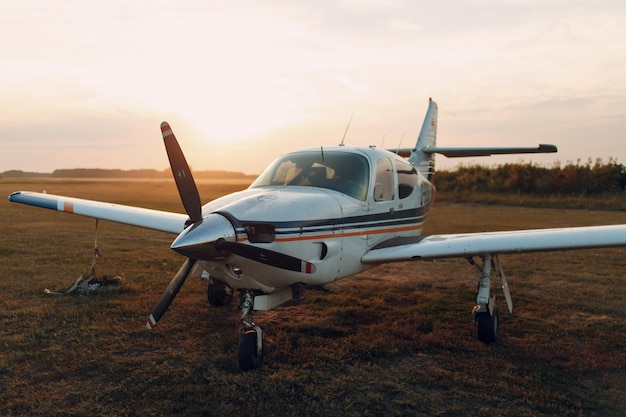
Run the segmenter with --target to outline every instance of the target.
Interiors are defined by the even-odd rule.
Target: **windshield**
[[[288,154],[274,161],[252,184],[250,188],[273,185],[290,186],[309,186],[325,188],[335,190],[359,200],[365,200],[369,183],[369,166],[366,158],[360,155],[346,152],[325,152],[321,151],[307,151]]]

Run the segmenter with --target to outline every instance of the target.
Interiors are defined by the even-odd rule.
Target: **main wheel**
[[[476,314],[476,322],[478,337],[479,340],[484,343],[494,343],[497,341],[498,323],[498,315],[499,317],[497,306],[493,310],[493,316],[488,312],[484,312]]]
[[[221,307],[230,304],[233,294],[232,289],[222,282],[216,280],[209,283],[207,290],[207,296],[209,304],[213,306]]]
[[[257,332],[253,329],[247,329],[241,336],[239,343],[239,348],[238,357],[239,365],[242,370],[246,371],[258,368],[261,365],[263,356],[263,348],[260,353],[257,350]]]

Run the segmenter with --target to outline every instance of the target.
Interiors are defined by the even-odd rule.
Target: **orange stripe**
[[[74,209],[73,202],[65,201],[64,202],[64,207],[63,211],[67,213],[73,214],[74,213]]]
[[[367,230],[345,233],[308,236],[285,238],[279,238],[275,239],[275,242],[285,242],[300,241],[321,239],[334,238],[339,238],[380,234],[419,230],[423,228],[423,224],[419,224],[421,225],[409,226],[389,229]],[[237,242],[247,241],[247,238],[238,238]]]

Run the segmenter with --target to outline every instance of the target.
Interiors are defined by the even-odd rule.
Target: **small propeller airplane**
[[[238,353],[239,368],[249,370],[260,367],[263,357],[262,329],[253,321],[253,311],[269,310],[289,301],[302,299],[307,288],[320,287],[384,263],[462,257],[479,270],[479,284],[473,314],[479,340],[488,344],[497,341],[498,313],[491,282],[500,277],[508,309],[512,312],[512,300],[499,258],[500,254],[581,249],[626,245],[626,225],[616,225],[421,236],[435,193],[433,182],[435,153],[456,157],[557,152],[555,145],[540,145],[536,147],[436,147],[438,105],[429,99],[429,107],[414,148],[390,151],[371,147],[336,146],[305,149],[283,155],[270,164],[247,189],[216,199],[203,206],[190,169],[169,124],[163,121],[161,129],[172,171],[186,214],[174,213],[33,192],[15,192],[9,196],[9,201],[176,234],[170,248],[187,258],[156,305],[147,322],[149,330],[161,319],[196,264],[209,274],[208,301],[213,306],[227,306],[237,290],[242,325]]]

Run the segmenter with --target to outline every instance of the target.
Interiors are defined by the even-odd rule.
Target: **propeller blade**
[[[227,241],[223,239],[216,241],[216,249],[222,251],[227,251],[245,258],[275,267],[292,271],[310,274],[315,273],[315,265],[311,263],[289,255],[274,251],[240,243]]]
[[[161,122],[161,129],[172,172],[182,201],[184,207],[192,224],[202,219],[202,207],[200,197],[190,169],[182,151],[174,134],[167,122]]]
[[[193,267],[196,261],[196,260],[188,258],[171,281],[155,307],[147,322],[147,329],[153,329],[162,317],[182,286]]]

